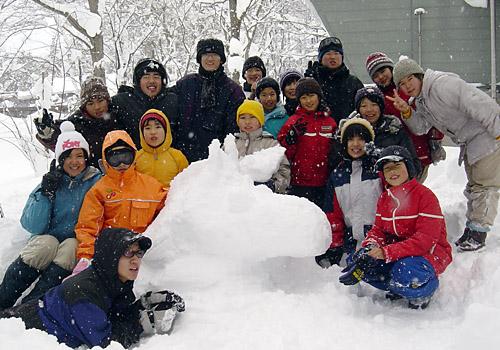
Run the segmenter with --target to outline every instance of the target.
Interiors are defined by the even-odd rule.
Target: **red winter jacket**
[[[446,225],[438,200],[432,191],[413,179],[408,182],[399,186],[388,188],[380,197],[377,204],[377,212],[374,225],[361,245],[375,244],[383,249],[387,262],[392,262],[410,256],[423,256],[432,264],[437,274],[441,274],[452,261],[451,247],[447,240]]]
[[[391,102],[386,96],[394,97],[395,84],[391,83],[388,87],[379,87],[384,95],[384,114],[389,115],[393,115],[400,119],[403,122],[404,128],[410,137],[415,147],[416,153],[422,164],[422,168],[432,163],[430,154],[429,141],[431,139],[439,140],[443,138],[443,134],[433,128],[429,133],[422,135],[415,135],[406,125],[401,117],[400,111],[395,108],[392,101]],[[399,89],[398,93],[401,98],[407,102],[410,97],[405,94]]]
[[[325,186],[329,175],[328,156],[333,138],[337,125],[335,121],[330,115],[329,111],[323,111],[309,112],[299,106],[294,114],[286,122],[280,130],[278,134],[278,140],[282,146],[286,148],[286,154],[291,166],[291,185],[315,187]],[[305,135],[298,136],[297,144],[289,145],[285,140],[288,132],[299,119],[307,124]]]

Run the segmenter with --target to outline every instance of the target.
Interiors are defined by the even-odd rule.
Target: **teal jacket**
[[[277,139],[277,136],[281,128],[289,117],[285,109],[280,102],[273,110],[265,114],[265,121],[264,125],[263,130],[266,131],[272,135],[274,139]]]
[[[96,168],[89,166],[80,174],[74,178],[64,174],[57,190],[54,201],[50,201],[46,196],[42,195],[39,184],[30,195],[26,203],[20,220],[22,227],[33,235],[39,235],[48,234],[53,236],[61,242],[68,238],[75,238],[74,227],[77,222],[81,206],[84,198],[87,192],[100,178],[101,174]]]

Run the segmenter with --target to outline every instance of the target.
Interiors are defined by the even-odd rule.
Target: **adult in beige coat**
[[[467,199],[466,226],[463,235],[455,242],[460,251],[473,251],[484,247],[487,234],[494,222],[497,212],[500,183],[500,106],[485,93],[467,83],[455,74],[428,69],[424,72],[416,62],[410,59],[403,59],[395,65],[393,75],[396,86],[415,100],[415,110],[397,95],[392,99],[396,108],[401,111],[406,124],[416,135],[424,134],[434,127],[450,137],[461,149],[459,163],[464,162],[468,181],[464,193]]]

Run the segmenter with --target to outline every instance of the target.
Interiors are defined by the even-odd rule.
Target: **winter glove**
[[[56,166],[56,160],[54,159],[51,163],[49,172],[48,172],[43,176],[40,188],[42,195],[46,196],[49,200],[54,200],[57,189],[62,178],[63,174]]]
[[[49,139],[51,138],[54,131],[54,126],[53,115],[50,113],[48,113],[47,109],[44,108],[43,111],[42,116],[39,116],[34,119],[34,123],[37,129],[37,131],[41,139]]]
[[[318,61],[309,61],[308,63],[308,67],[305,71],[304,73],[304,77],[309,77],[313,78],[317,76],[318,76],[318,72],[319,68],[320,65]]]
[[[178,312],[183,312],[185,309],[185,304],[183,299],[179,295],[165,290],[166,291],[154,292],[150,291],[140,297],[140,299],[136,302],[140,303],[140,322],[145,335],[160,334],[169,334],[172,328],[173,323]]]
[[[264,185],[271,189],[271,191],[275,192],[275,188],[274,181],[271,179],[266,182],[254,182],[255,187],[256,186],[260,185]]]
[[[371,141],[365,144],[365,150],[368,155],[372,156],[377,158],[380,157],[381,151],[382,153],[382,148],[377,147],[374,143],[375,142]]]
[[[364,276],[365,269],[370,266],[374,259],[367,254],[372,247],[366,247],[360,249],[351,256],[349,260],[351,260],[349,264],[340,272],[344,273],[339,277],[339,282],[345,285],[354,285],[360,282]]]
[[[161,309],[166,309],[175,308],[179,312],[183,312],[185,309],[185,304],[183,298],[176,294],[167,290],[155,292],[150,291],[140,296],[140,302],[143,309],[151,309],[159,305]]]
[[[355,109],[355,111],[351,112],[349,116],[348,115],[347,120],[353,118],[362,118],[362,117],[359,112],[358,113]]]
[[[430,156],[433,163],[434,164],[436,164],[441,161],[446,159],[446,152],[444,148],[442,146],[442,142],[443,141],[439,140],[430,139],[429,142]]]
[[[299,118],[292,126],[286,135],[285,140],[289,145],[293,145],[297,143],[297,140],[298,136],[301,136],[305,134],[307,126],[307,123],[302,119],[304,118]]]
[[[91,265],[91,260],[90,260],[86,258],[81,258],[73,269],[72,274],[62,280],[64,281],[78,274],[87,268]]]
[[[330,248],[323,254],[315,257],[316,262],[320,267],[324,268],[328,268],[334,265],[338,265],[344,253],[344,251],[342,247],[333,247],[335,248]]]

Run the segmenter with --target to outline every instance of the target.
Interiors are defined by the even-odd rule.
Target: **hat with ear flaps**
[[[218,55],[221,59],[221,64],[224,64],[226,61],[225,51],[224,46],[221,40],[217,39],[209,38],[211,39],[203,39],[197,42],[197,53],[196,60],[198,64],[201,64],[201,55],[209,53],[214,53]]]
[[[365,142],[369,142],[374,141],[375,137],[375,133],[370,123],[365,119],[357,117],[341,120],[340,123],[340,132],[341,142],[344,146],[348,140],[355,136],[360,136]]]

